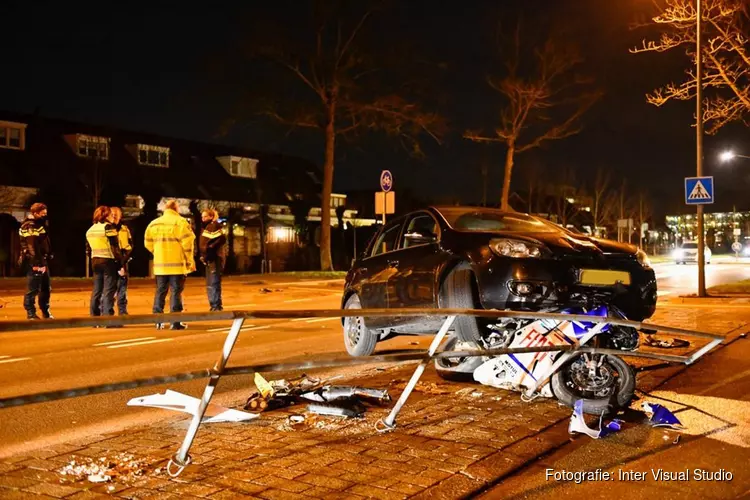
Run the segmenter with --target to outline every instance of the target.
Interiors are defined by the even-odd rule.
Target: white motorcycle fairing
[[[549,351],[515,354],[500,355],[487,360],[475,370],[473,376],[474,380],[484,385],[508,390],[523,391],[534,387],[538,379],[548,372],[560,351]],[[578,345],[581,333],[585,334],[585,329],[578,323],[567,321],[558,321],[545,319],[535,321],[523,328],[513,333],[513,338],[507,348],[514,348],[558,346],[569,345]],[[545,397],[554,397],[548,380],[544,385],[538,388],[539,394]]]

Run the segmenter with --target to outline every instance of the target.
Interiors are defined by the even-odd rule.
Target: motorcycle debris
[[[287,422],[293,425],[303,423],[305,420],[305,416],[296,414],[294,415],[290,415],[287,420],[289,421]]]
[[[350,400],[337,401],[334,403],[314,403],[307,406],[308,411],[319,415],[336,416],[341,416],[349,418],[360,418],[364,416],[366,409],[360,402],[352,399]]]
[[[599,425],[599,430],[588,427],[585,421],[583,413],[583,400],[580,399],[575,402],[568,429],[569,434],[575,434],[577,433],[584,434],[594,439],[599,439],[618,432],[622,429],[623,420],[615,419],[603,425],[603,415],[600,416]]]
[[[684,428],[678,418],[669,410],[664,406],[654,403],[643,402],[641,406],[644,412],[652,414],[650,418],[649,423],[654,427],[665,427],[680,430]]]
[[[391,400],[387,390],[383,390],[346,386],[324,386],[314,391],[301,394],[300,397],[311,401],[320,402],[335,402],[348,399],[355,398],[376,402],[380,404],[386,403]]]
[[[254,376],[254,382],[262,397],[265,398],[270,398],[274,397],[275,391],[273,387],[261,374],[256,372]]]
[[[690,346],[690,342],[680,339],[674,338],[670,341],[656,340],[650,335],[646,337],[646,338],[643,344],[650,347],[660,348],[664,349],[675,348],[682,348]]]

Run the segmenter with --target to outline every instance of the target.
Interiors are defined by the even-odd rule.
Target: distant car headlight
[[[651,267],[651,263],[649,258],[645,251],[639,249],[636,254],[636,258],[640,265],[646,269],[650,269]]]
[[[675,249],[672,254],[673,258],[677,260],[681,259],[683,257],[684,253],[683,249],[677,248],[679,249]]]
[[[489,246],[492,251],[499,256],[515,258],[538,258],[542,256],[542,246],[529,242],[503,238],[501,239],[494,239],[490,241]]]

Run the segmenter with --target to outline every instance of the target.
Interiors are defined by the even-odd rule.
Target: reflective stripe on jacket
[[[195,236],[187,220],[174,211],[167,208],[163,215],[150,223],[145,234],[145,246],[154,256],[153,271],[155,275],[187,275],[195,269],[194,253]]]
[[[201,255],[206,262],[216,262],[221,254],[222,247],[226,244],[226,237],[223,232],[223,227],[219,222],[211,221],[204,224],[200,239],[199,247]]]
[[[96,223],[86,232],[86,237],[91,253],[91,258],[108,259],[116,259],[116,252],[112,247],[110,238],[117,238],[117,230],[113,225],[105,223]]]

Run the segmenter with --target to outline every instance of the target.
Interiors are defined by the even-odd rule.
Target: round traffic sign
[[[393,177],[390,171],[386,170],[382,170],[380,178],[380,186],[382,191],[387,192],[391,190],[393,186]]]
[[[734,242],[731,247],[732,249],[735,253],[739,253],[742,249],[742,244],[738,242]]]

